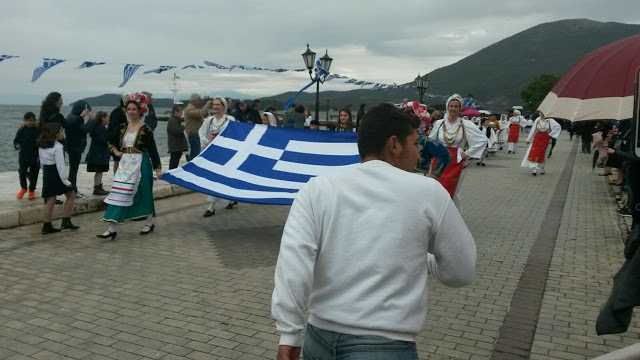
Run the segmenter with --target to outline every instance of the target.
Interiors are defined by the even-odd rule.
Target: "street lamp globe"
[[[309,45],[310,44],[307,44],[307,48],[305,52],[302,55],[306,68],[310,71],[313,69],[315,62],[316,53],[310,50]]]
[[[428,88],[428,87],[430,80],[428,77],[428,74],[424,76],[423,80],[424,84],[423,85],[425,89]]]
[[[327,70],[328,72],[330,69],[330,67],[332,63],[332,58],[328,56],[328,52],[327,49],[324,56],[320,58],[321,66],[323,68]]]
[[[425,81],[423,77],[418,74],[418,75],[415,79],[416,88],[421,89],[425,88]]]

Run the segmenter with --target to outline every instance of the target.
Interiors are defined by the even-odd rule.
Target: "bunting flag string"
[[[55,59],[43,58],[43,65],[34,69],[34,70],[31,82],[34,82],[39,79],[40,76],[47,70],[60,63],[65,61],[66,60],[59,59]]]
[[[134,73],[142,66],[144,66],[141,64],[126,64],[124,68],[123,75],[123,82],[117,87],[123,87],[129,80]]]
[[[1,62],[8,59],[15,58],[19,57],[20,56],[10,55],[0,55],[0,62]]]
[[[81,69],[88,68],[99,65],[103,65],[107,63],[103,62],[99,62],[89,61],[85,61],[78,67],[75,69]]]
[[[164,65],[166,66],[161,66],[155,69],[149,70],[144,72],[143,74],[154,73],[160,74],[161,73],[165,71],[170,70],[174,68],[176,68],[176,66],[168,66]]]
[[[268,68],[257,66],[250,66],[239,64],[228,66],[206,60],[203,62],[205,66],[194,64],[184,66],[176,71],[188,69],[203,69],[207,67],[214,67],[219,70],[225,70],[232,71],[236,69],[247,71],[267,71],[277,73],[290,72],[304,72],[309,70],[305,68],[296,69],[278,68]],[[330,81],[336,79],[346,79],[345,83],[363,87],[373,85],[372,90],[381,90],[402,89],[412,87],[411,83],[402,85],[392,84],[386,84],[356,79],[334,73],[330,74],[326,69],[321,69],[326,73],[326,77],[324,81]],[[53,59],[45,58],[43,65],[35,69],[33,75],[32,82],[36,81],[45,71],[65,60]],[[125,64],[124,75],[123,81],[118,87],[124,86],[138,69],[145,65],[139,64]],[[169,65],[154,65],[159,67],[143,72],[147,74],[153,73],[160,74],[166,71],[177,68],[177,66]],[[106,64],[106,62],[90,61],[85,61],[80,65],[74,69],[84,69]],[[21,57],[16,55],[0,55],[0,62],[7,59]],[[320,70],[321,66],[316,63],[315,70],[316,72]]]

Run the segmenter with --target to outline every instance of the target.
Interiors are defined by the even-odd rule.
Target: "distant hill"
[[[554,74],[560,76],[581,58],[593,50],[620,39],[640,33],[640,25],[635,25],[610,22],[605,23],[586,19],[570,19],[541,24],[516,34],[487,47],[453,64],[435,70],[428,74],[430,81],[427,93],[446,95],[456,92],[465,97],[470,94],[487,108],[496,111],[502,111],[514,105],[523,105],[520,93],[534,77],[544,73]],[[320,102],[321,111],[327,108],[326,97],[331,98],[331,108],[336,109],[346,104],[352,104],[351,110],[356,111],[360,103],[375,104],[386,101],[400,102],[403,98],[417,99],[417,89],[413,87],[400,90],[372,90],[362,89],[347,91],[321,91]],[[315,109],[315,93],[302,93],[295,102]],[[262,99],[264,103],[277,102],[284,103],[292,96],[293,92],[289,92]],[[434,101],[426,101],[431,105]]]
[[[117,94],[104,94],[99,96],[86,98],[82,99],[88,102],[92,106],[117,106],[120,100],[121,95]],[[157,98],[153,97],[153,103],[154,107],[159,108],[171,108],[173,105],[173,99],[165,98]],[[182,100],[184,104],[188,103],[188,99]],[[69,104],[73,106],[73,103]]]

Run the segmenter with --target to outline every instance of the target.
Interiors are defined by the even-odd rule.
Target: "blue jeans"
[[[377,336],[358,336],[338,333],[321,329],[308,324],[305,333],[305,339],[303,349],[303,359],[306,360],[366,360],[418,360],[416,344],[412,342],[393,340]]]
[[[194,159],[200,152],[201,150],[200,140],[199,136],[195,135],[197,136],[188,136],[188,141],[190,149],[189,160],[190,161]]]

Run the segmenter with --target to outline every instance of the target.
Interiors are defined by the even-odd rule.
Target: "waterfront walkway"
[[[99,220],[101,212],[87,213],[73,218],[81,230],[41,236],[39,224],[0,230],[0,359],[275,359],[278,338],[270,312],[273,275],[282,229],[290,207],[241,204],[228,211],[221,202],[216,217],[202,218],[207,203],[204,195],[191,193],[156,201],[158,216],[155,232],[146,237],[138,236],[142,223],[129,223],[119,228],[117,241],[102,241],[94,237],[106,228]],[[588,359],[640,341],[640,323],[636,315],[626,334],[601,336],[595,335],[595,321],[611,290],[612,277],[624,261],[615,204],[610,195],[606,179],[591,173],[591,155],[576,153],[576,144],[563,134],[547,166],[547,175],[533,177],[528,170],[519,167],[525,149],[514,155],[501,151],[481,168],[472,163],[463,186],[463,215],[476,241],[478,252],[477,274],[472,286],[451,290],[430,279],[429,310],[425,329],[417,339],[420,359]]]

